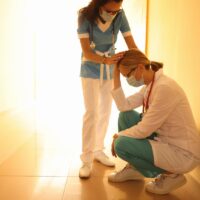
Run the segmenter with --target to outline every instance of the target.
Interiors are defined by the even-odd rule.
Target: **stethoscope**
[[[154,73],[152,82],[150,88],[150,89],[147,97],[146,104],[144,98],[143,101],[142,115],[146,114],[145,113],[145,111],[146,113],[149,107],[149,100],[152,90],[155,80],[155,73]]]
[[[118,17],[116,16],[114,20],[112,22],[112,48],[110,49],[115,50],[116,50],[115,45],[115,35],[114,32],[115,34],[115,29],[114,25],[115,19]],[[91,34],[92,32],[91,37],[91,41],[90,46],[93,50],[96,46],[96,43],[95,45],[93,38],[94,40],[93,31],[93,24],[91,24]]]

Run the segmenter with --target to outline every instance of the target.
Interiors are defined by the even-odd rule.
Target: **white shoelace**
[[[159,175],[155,178],[155,182],[154,182],[156,186],[162,187],[163,185],[164,180],[168,177],[174,178],[178,176],[178,173],[177,175],[175,174],[172,176],[165,174],[161,174]]]
[[[154,182],[156,186],[160,186],[160,188],[163,184],[164,179],[165,180],[167,176],[164,174],[160,174],[160,175],[156,177]]]

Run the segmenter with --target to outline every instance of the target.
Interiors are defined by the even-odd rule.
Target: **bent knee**
[[[122,136],[118,137],[115,141],[115,145],[114,148],[115,146],[115,151],[117,155],[119,155],[123,152],[125,152],[127,141],[128,138],[124,136]]]
[[[133,125],[136,124],[141,120],[140,115],[139,113],[134,110],[129,110],[131,111],[120,112],[119,115],[118,119],[119,123],[121,120],[121,122],[126,121],[127,123],[127,121],[133,124]]]
[[[133,112],[131,111],[128,111],[124,112],[120,112],[119,114],[119,118],[118,116],[119,120],[123,120],[127,118],[128,115],[131,115],[129,113]]]

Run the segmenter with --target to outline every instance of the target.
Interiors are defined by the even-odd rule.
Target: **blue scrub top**
[[[84,19],[81,25],[80,24],[77,30],[78,36],[80,38],[89,38],[91,43],[92,37],[95,44],[95,48],[93,49],[94,53],[95,51],[99,51],[103,53],[109,51],[111,56],[115,53],[112,47],[113,23],[114,25],[114,36],[115,40],[114,43],[116,42],[119,31],[123,34],[124,38],[125,37],[131,34],[130,31],[130,27],[123,9],[122,11],[118,13],[114,20],[111,24],[109,28],[104,32],[100,29],[96,23],[92,26],[88,20]],[[84,61],[82,60],[81,67],[80,76],[86,78],[88,78],[99,79],[100,75],[100,65],[99,63],[95,63],[91,61]],[[110,66],[110,76],[112,79],[113,75],[113,69],[114,65]],[[104,68],[104,72],[103,79],[105,80],[107,79],[105,67]],[[81,57],[82,58],[83,58],[83,53]]]

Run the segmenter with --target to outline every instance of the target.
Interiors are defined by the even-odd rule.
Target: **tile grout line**
[[[59,178],[67,178],[67,176],[56,176],[52,175],[54,176],[50,176],[46,175],[48,176],[42,175],[44,176],[37,175],[33,176],[35,175],[0,175],[0,179],[2,177],[14,177],[29,178],[41,178],[39,177],[46,178],[44,177],[49,178],[54,178],[52,177]]]
[[[61,200],[64,200],[64,196],[65,194],[66,188],[68,181],[68,175],[66,178],[65,186],[64,184],[64,189],[62,195]]]

